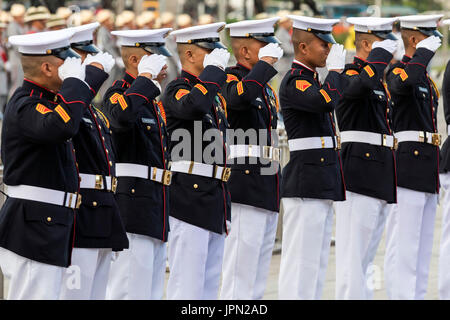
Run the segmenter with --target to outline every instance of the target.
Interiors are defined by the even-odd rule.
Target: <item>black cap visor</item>
[[[225,45],[220,42],[220,38],[203,38],[201,39],[196,39],[190,40],[186,43],[190,44],[194,44],[205,49],[212,50],[217,49],[215,48],[222,49],[228,49]]]
[[[258,34],[254,33],[255,34],[249,34],[249,37],[253,38],[259,41],[267,43],[272,43],[281,44],[281,42],[278,38],[277,39],[273,33],[262,33]]]
[[[86,41],[84,42],[72,43],[71,46],[73,48],[90,53],[98,53],[100,52],[99,48],[95,45],[94,46],[93,41]]]
[[[168,57],[172,57],[172,55],[169,50],[165,47],[164,43],[141,43],[140,46],[145,50],[150,53],[154,54],[158,54],[163,55]]]
[[[374,35],[383,39],[398,40],[398,38],[393,34],[391,30],[386,30],[382,31],[372,31],[371,34],[375,34]]]
[[[79,58],[81,58],[81,56],[68,46],[68,47],[59,48],[53,49],[48,49],[46,54],[28,54],[22,53],[22,55],[27,56],[48,56],[52,55],[57,57],[63,60],[70,57]]]
[[[317,32],[319,33],[313,32],[317,37],[324,41],[328,43],[335,44],[336,44],[336,42],[334,38],[331,33],[329,33]]]
[[[413,28],[401,28],[404,29],[418,31],[425,35],[430,36],[436,36],[440,38],[443,38],[443,36],[436,28],[430,27],[429,28],[425,27],[417,27]]]

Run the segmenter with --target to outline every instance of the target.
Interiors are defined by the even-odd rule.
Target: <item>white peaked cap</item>
[[[287,17],[293,21],[293,27],[297,29],[308,31],[308,29],[313,29],[315,30],[331,32],[334,25],[341,21],[338,19],[326,19],[310,17],[294,15],[287,15]]]
[[[223,30],[226,23],[222,22],[215,23],[190,27],[174,31],[170,34],[176,36],[176,43],[189,43],[193,40],[200,39],[215,38],[219,38],[219,32]]]
[[[231,37],[246,37],[250,34],[257,33],[274,33],[274,26],[281,17],[274,17],[272,18],[257,20],[247,20],[228,24],[224,27],[229,28]]]
[[[63,29],[61,30],[51,31],[22,35],[16,35],[8,37],[8,42],[13,45],[18,47],[18,52],[25,54],[49,54],[49,50],[67,47],[71,46],[70,45],[70,39],[74,33],[71,29]]]
[[[434,28],[436,28],[439,20],[440,19],[444,16],[443,14],[440,14],[436,15],[417,15],[403,16],[399,17],[400,23],[400,27],[412,29],[415,27]]]
[[[334,44],[336,42],[334,38],[331,33],[334,25],[341,21],[338,19],[326,19],[310,17],[295,15],[288,15],[287,17],[293,21],[293,28],[313,33],[316,36],[324,41]]]
[[[96,28],[100,27],[100,23],[96,22],[95,22],[93,23],[92,23],[76,27],[73,27],[69,29],[73,31],[74,31],[74,35],[71,38],[69,42],[74,43],[93,40],[93,34]]]
[[[152,29],[146,30],[148,29],[138,30],[124,30],[112,31],[111,34],[118,37],[118,45],[123,46],[140,46],[135,44],[144,43],[164,43],[167,36],[172,29],[170,28],[165,28],[161,29]]]
[[[396,17],[391,18],[377,17],[347,17],[347,22],[354,25],[355,32],[358,32],[372,34],[383,39],[398,40],[396,36],[392,32],[393,24],[399,19]]]

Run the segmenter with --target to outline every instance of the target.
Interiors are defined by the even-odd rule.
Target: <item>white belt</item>
[[[440,134],[421,131],[401,131],[396,133],[395,132],[396,139],[397,138],[399,143],[408,141],[413,142],[419,142],[431,144],[436,146],[440,146],[441,142],[441,138]]]
[[[215,165],[211,165],[192,161],[177,161],[172,163],[171,167],[171,171],[196,175],[213,178],[221,180],[225,182],[229,179],[231,173],[231,169],[227,167],[223,167]]]
[[[144,165],[129,163],[116,163],[116,177],[135,177],[145,179],[147,179],[167,185],[171,185],[171,171],[162,169],[155,167],[151,167]]]
[[[275,147],[270,146],[248,145],[230,145],[230,153],[228,158],[230,159],[242,157],[252,157],[261,158],[273,161],[280,161],[280,149]]]
[[[302,138],[292,139],[288,140],[289,148],[290,151],[296,151],[313,149],[332,148],[336,149],[340,149],[340,136],[327,136],[325,137],[314,137]]]
[[[450,135],[450,125],[448,125],[447,128],[447,134]]]
[[[98,175],[90,174],[86,174],[80,173],[79,176],[81,180],[80,181],[80,188],[84,189],[88,189],[105,190],[115,192],[117,184],[117,180],[115,177],[109,176]],[[106,185],[106,190],[105,187],[105,183]]]
[[[81,195],[77,193],[70,193],[62,191],[51,189],[33,186],[26,185],[10,186],[5,185],[5,192],[9,197],[14,198],[34,201],[46,203],[76,209],[78,209],[81,203]]]
[[[341,143],[352,142],[365,143],[380,146],[388,147],[394,149],[397,147],[397,142],[396,138],[392,135],[371,132],[361,131],[341,131],[340,134],[341,139]]]

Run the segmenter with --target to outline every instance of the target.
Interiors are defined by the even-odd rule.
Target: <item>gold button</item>
[[[135,189],[131,189],[131,193],[134,194],[135,193]]]
[[[366,157],[370,157],[370,153],[366,153],[365,155]]]
[[[102,140],[105,141],[105,137],[102,137]]]
[[[382,99],[382,97],[383,96],[379,95],[379,99]]]
[[[113,165],[112,161],[109,161],[109,165],[112,166]]]
[[[98,126],[99,130],[101,130],[101,126],[100,125]]]
[[[111,133],[109,134],[112,134],[112,130],[108,131]]]
[[[320,161],[323,162],[326,160],[323,158],[321,158]]]
[[[261,105],[259,105],[258,108],[261,109],[262,109]]]
[[[435,107],[432,107],[432,111],[435,112]]]
[[[219,123],[223,122],[222,121],[222,119],[219,119]]]
[[[196,190],[198,188],[198,184],[194,184],[193,186]]]
[[[160,124],[162,128],[163,124],[163,123]]]
[[[47,221],[50,222],[52,221],[52,218],[51,217],[47,217]]]
[[[249,170],[245,170],[245,173],[248,174],[251,172]]]
[[[414,153],[414,155],[417,155],[415,156],[419,155],[419,151],[417,150],[415,150]]]
[[[391,112],[390,111],[389,107],[388,109],[387,107],[387,113]]]
[[[108,149],[104,149],[107,151],[105,152],[109,154],[109,150]]]
[[[97,202],[95,201],[93,201],[92,204],[94,207],[97,206]]]
[[[164,151],[167,151],[167,147],[164,147]]]
[[[148,131],[149,130],[151,129],[151,126],[148,126],[146,127]]]

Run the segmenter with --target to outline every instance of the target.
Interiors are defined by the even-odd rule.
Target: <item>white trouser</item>
[[[347,191],[345,201],[335,203],[336,215],[336,299],[369,300],[373,298],[374,282],[380,279],[372,279],[369,267],[373,261],[382,236],[385,224],[386,218],[392,205],[383,200]]]
[[[167,289],[167,300],[212,300],[217,299],[222,265],[225,235],[212,232],[169,216],[170,229],[168,249],[169,267],[170,271]]]
[[[270,266],[276,233],[278,217],[278,213],[242,204],[232,203],[232,208],[231,231],[225,241],[224,261],[222,271],[222,284],[220,298],[224,300],[255,300],[263,298]]]
[[[60,294],[60,300],[105,300],[106,289],[111,262],[112,250],[110,249],[84,248],[73,248],[71,261],[72,265],[66,269],[63,275],[63,281]]]
[[[139,234],[127,233],[129,241],[129,249],[120,252],[116,260],[111,263],[111,269],[106,294],[106,299],[111,300],[159,300],[163,298],[166,261],[166,243],[154,238]]]
[[[441,190],[443,191],[443,195],[441,199],[442,213],[442,229],[440,245],[439,264],[439,276],[438,280],[439,296],[440,299],[450,300],[450,173],[446,173],[444,174],[440,174]]]
[[[59,297],[63,274],[65,268],[57,266],[41,263],[18,255],[11,251],[0,247],[0,264],[3,274],[9,281],[8,300],[57,300]]]
[[[402,300],[413,299],[424,299],[426,293],[428,281],[428,274],[432,251],[434,226],[438,195],[429,193],[414,191],[414,190],[398,187],[397,190],[397,204],[393,205],[387,221],[386,236],[386,249],[384,267],[386,291],[389,299],[398,299]]]
[[[283,219],[283,233],[282,250],[279,279],[279,299],[299,299],[303,300],[320,299],[322,295],[331,241],[333,221],[333,201],[329,200],[302,198],[283,198],[282,202],[284,210]]]

